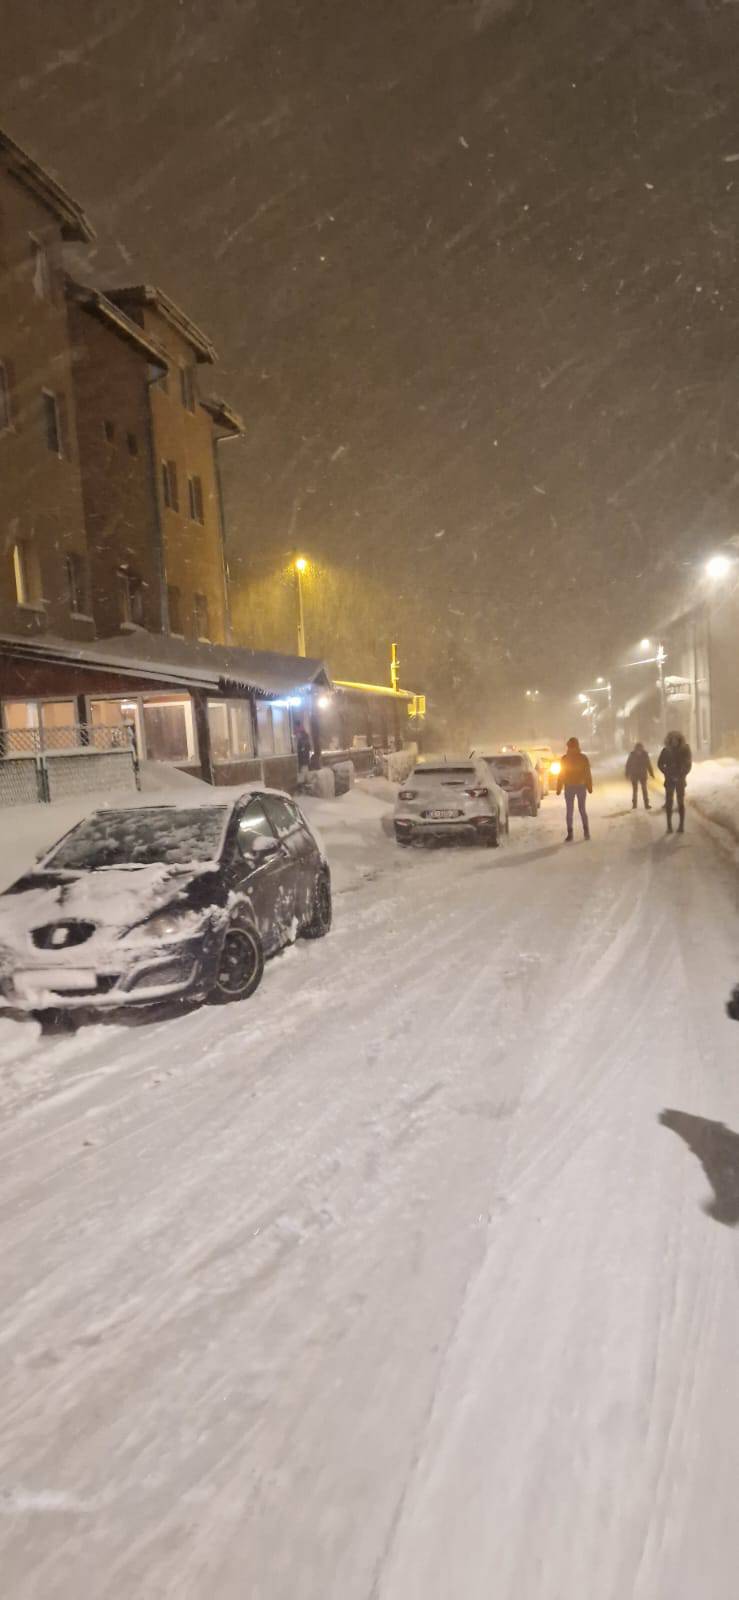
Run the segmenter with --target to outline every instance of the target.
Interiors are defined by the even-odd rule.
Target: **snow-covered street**
[[[0,1320],[0,1571],[7,1600],[547,1600],[735,1600],[739,1562],[739,1029],[723,1008],[739,973],[735,866],[691,810],[686,837],[666,839],[660,812],[631,814],[623,782],[596,790],[592,842],[563,847],[562,803],[550,796],[537,820],[515,820],[502,850],[399,850],[381,825],[388,803],[365,784],[337,803],[313,803],[335,868],[335,929],[274,959],[252,1002],[136,1026],[111,1022],[41,1041],[36,1025],[0,1021],[2,1312]]]

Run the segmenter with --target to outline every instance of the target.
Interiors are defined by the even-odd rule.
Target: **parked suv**
[[[484,755],[483,759],[490,777],[506,792],[510,813],[537,817],[540,806],[541,794],[538,776],[530,756],[525,752],[520,751],[513,753]]]
[[[506,796],[482,760],[475,758],[449,758],[418,764],[398,796],[394,816],[395,835],[399,845],[409,845],[418,840],[438,841],[459,838],[495,847],[508,830],[508,805]]]

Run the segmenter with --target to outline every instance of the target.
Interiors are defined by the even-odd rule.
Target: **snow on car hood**
[[[89,920],[100,930],[117,935],[172,903],[197,874],[208,870],[208,864],[189,865],[185,868],[154,864],[141,867],[113,867],[73,876],[50,874],[46,883],[42,874],[33,875],[28,888],[19,892],[11,891],[0,897],[0,946],[12,949],[26,948],[32,929],[60,920]]]

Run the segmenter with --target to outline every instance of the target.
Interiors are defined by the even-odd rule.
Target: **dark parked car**
[[[739,984],[733,990],[729,1001],[727,1004],[727,1014],[731,1019],[739,1021]]]
[[[214,794],[204,801],[98,810],[78,825],[0,897],[0,1003],[10,1010],[38,1014],[144,1006],[168,1000],[228,1002],[248,998],[260,983],[265,958],[300,935],[317,939],[329,931],[332,913],[330,871],[322,850],[298,805],[287,794],[253,789],[226,801]]]
[[[496,754],[483,754],[483,758],[498,784],[507,794],[511,814],[538,816],[541,800],[540,780],[530,756],[524,751]]]

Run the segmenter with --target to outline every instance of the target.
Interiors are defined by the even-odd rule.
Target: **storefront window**
[[[49,750],[72,747],[78,743],[75,700],[63,701],[5,701],[3,708],[3,725],[10,737],[7,742],[9,747],[19,750],[43,748]]]
[[[76,709],[74,700],[67,701],[41,702],[40,708],[41,724],[43,735],[43,745],[45,749],[68,748],[78,744]]]
[[[257,715],[259,754],[263,756],[273,755],[275,751],[272,716],[272,709],[269,704],[261,701],[257,703]]]
[[[208,712],[212,758],[215,763],[224,763],[252,758],[254,752],[250,704],[246,700],[208,701]]]
[[[142,707],[146,752],[149,759],[176,764],[188,764],[194,761],[195,747],[192,708],[190,699],[176,699],[161,697],[148,697],[142,701]]]

